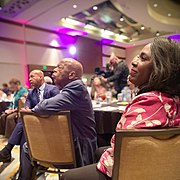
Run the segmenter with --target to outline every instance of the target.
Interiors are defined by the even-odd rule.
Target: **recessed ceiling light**
[[[97,10],[99,8],[97,6],[93,6],[93,10]]]
[[[156,3],[154,3],[153,6],[156,7],[159,5]]]
[[[160,36],[160,34],[158,30],[156,33],[156,36]]]
[[[168,17],[172,16],[171,15],[171,13],[168,13]]]
[[[77,8],[77,5],[75,4],[74,3],[73,8]]]
[[[140,29],[143,30],[146,28],[142,25]]]
[[[121,22],[125,21],[124,20],[123,16],[121,16],[120,19]]]

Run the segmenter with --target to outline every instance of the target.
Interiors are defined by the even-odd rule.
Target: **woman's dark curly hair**
[[[165,93],[167,93],[173,96],[180,96],[180,43],[179,45],[176,41],[163,37],[159,37],[155,38],[151,45],[151,56],[153,63],[153,69],[149,79],[149,82],[141,88],[139,93],[155,90],[153,91],[159,91]]]

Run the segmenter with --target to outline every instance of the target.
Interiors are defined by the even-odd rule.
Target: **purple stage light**
[[[71,55],[75,55],[76,53],[76,47],[74,46],[70,46],[69,51],[69,52]]]
[[[102,38],[101,40],[102,44],[111,44],[115,41],[114,40]]]
[[[168,38],[172,39],[178,42],[180,42],[180,34],[176,34],[168,36]]]
[[[77,30],[69,28],[59,28],[58,31],[60,33],[69,35],[74,36],[85,36],[89,33],[79,30]]]

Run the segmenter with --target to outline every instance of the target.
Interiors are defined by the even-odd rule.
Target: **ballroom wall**
[[[7,82],[13,77],[20,79],[23,85],[28,85],[28,75],[29,67],[31,64],[34,68],[36,64],[42,70],[44,65],[49,66],[56,66],[60,59],[64,57],[72,57],[79,60],[84,66],[84,71],[85,75],[89,78],[94,72],[95,67],[104,68],[109,59],[111,52],[114,52],[119,58],[126,59],[128,63],[131,58],[130,54],[134,52],[133,48],[126,49],[118,46],[113,45],[104,41],[99,41],[91,39],[85,37],[71,36],[57,33],[57,32],[30,26],[25,26],[21,24],[10,21],[0,19],[0,78],[0,88],[2,83]],[[77,49],[77,54],[72,56],[69,52],[69,46],[75,45]]]
[[[102,55],[101,45],[98,44],[96,40],[89,39],[76,36],[72,36],[64,35],[54,32],[47,30],[29,26],[24,27],[23,25],[16,23],[8,21],[0,20],[0,68],[0,76],[4,78],[0,78],[0,84],[7,82],[13,77],[20,79],[23,85],[28,83],[28,70],[27,65],[39,65],[43,67],[43,65],[50,66],[56,66],[60,59],[64,57],[72,57],[79,60],[84,66],[84,73],[93,73],[94,67],[99,66],[101,67],[102,65],[101,59]],[[72,45],[77,46],[78,53],[74,56],[70,54],[68,49]],[[95,55],[92,59],[92,50]],[[87,47],[88,51],[84,49]]]

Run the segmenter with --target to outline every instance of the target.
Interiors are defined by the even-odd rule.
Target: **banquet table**
[[[120,103],[116,101],[114,101],[110,104],[108,104],[105,102],[97,104],[94,101],[93,103],[93,107],[96,124],[96,128],[98,140],[98,146],[105,146],[110,145],[110,140],[112,136],[115,132],[115,129],[117,124],[120,119],[122,114],[125,109],[127,103]]]

